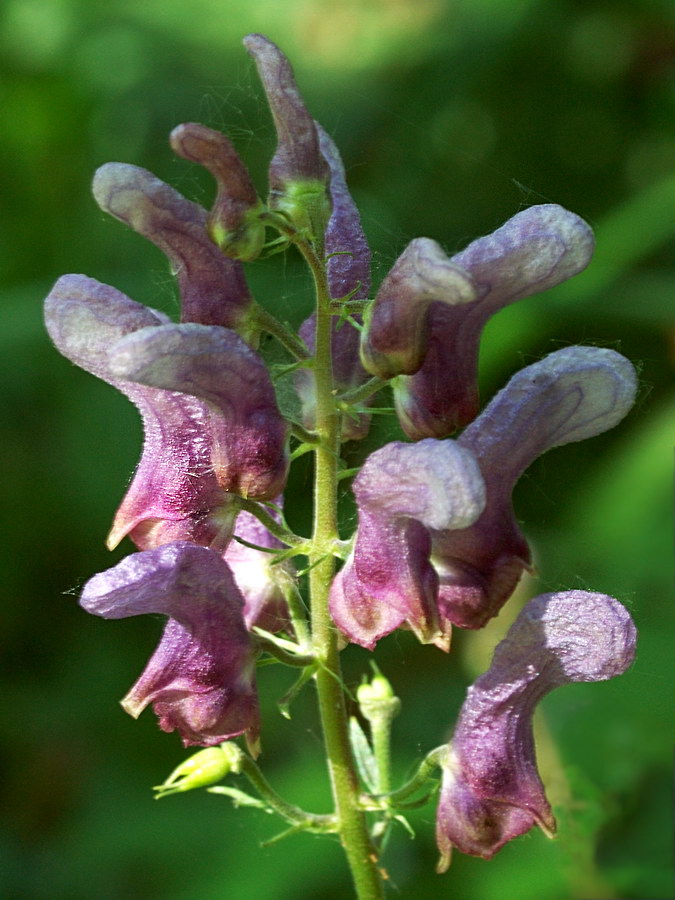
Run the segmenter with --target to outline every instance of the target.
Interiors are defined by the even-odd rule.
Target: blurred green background
[[[226,799],[198,792],[155,803],[150,792],[185,755],[176,736],[160,733],[150,712],[134,723],[117,705],[155,647],[160,623],[140,618],[111,623],[86,616],[75,603],[79,585],[132,549],[107,554],[102,541],[136,460],[141,436],[136,412],[120,395],[62,360],[43,333],[40,302],[58,275],[83,271],[169,313],[177,308],[172,281],[159,251],[99,212],[88,191],[94,167],[113,159],[146,166],[194,199],[210,202],[210,180],[171,153],[165,139],[174,124],[194,120],[228,131],[263,189],[274,134],[252,64],[238,42],[247,31],[262,31],[286,49],[311,111],[337,139],[374,251],[375,278],[381,277],[410,238],[430,235],[452,252],[530,204],[557,201],[585,217],[597,231],[598,249],[590,269],[559,289],[518,303],[495,318],[486,332],[480,371],[486,398],[520,366],[570,342],[616,347],[640,367],[640,395],[631,417],[606,436],[552,451],[531,468],[517,489],[517,509],[535,549],[540,575],[525,583],[510,608],[544,589],[589,588],[616,595],[632,610],[641,634],[636,666],[615,683],[569,687],[547,698],[539,754],[561,829],[554,843],[535,832],[509,845],[490,863],[458,856],[447,876],[434,875],[433,806],[413,815],[416,841],[396,832],[385,860],[394,897],[492,899],[671,898],[674,640],[670,545],[675,283],[675,6],[671,0],[257,0],[194,0],[189,4],[152,0],[4,0],[0,10],[2,355],[3,608],[1,734],[3,752],[0,897],[36,900],[167,900],[343,898],[351,895],[340,849],[332,840],[300,836],[260,849],[284,825],[254,810],[233,811]],[[397,774],[403,778],[423,753],[446,738],[468,682],[480,671],[512,610],[486,632],[458,635],[449,658],[399,633],[379,644],[378,661],[405,701],[396,729]],[[311,688],[298,701],[291,724],[280,718],[274,703],[291,679],[275,666],[262,671],[264,767],[282,794],[319,812],[329,808]],[[250,280],[260,301],[289,321],[300,323],[310,303],[306,276],[291,253],[251,266]],[[298,464],[286,503],[296,527],[306,527],[307,466]],[[380,440],[399,436],[394,422],[382,419],[369,442],[349,452],[356,462]],[[366,670],[368,654],[350,647],[343,656],[350,685]]]

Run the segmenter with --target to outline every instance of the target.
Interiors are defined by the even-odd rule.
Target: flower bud
[[[259,219],[264,206],[257,195],[249,174],[230,140],[223,134],[196,123],[185,123],[176,127],[169,136],[173,151],[182,157],[205,167],[216,179],[218,189],[216,199],[207,219],[207,229],[211,238],[227,257],[244,261],[252,261],[258,257],[264,244],[265,226]]]
[[[232,771],[237,771],[242,751],[233,743],[226,743],[219,746],[208,747],[187,758],[176,767],[162,785],[152,788],[157,792],[156,799],[173,794],[210,786],[222,780]]]

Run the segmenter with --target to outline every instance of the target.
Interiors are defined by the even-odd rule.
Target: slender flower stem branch
[[[353,405],[368,398],[379,391],[389,383],[386,380],[374,375],[373,377],[358,387],[352,390],[339,395],[337,399],[339,404],[347,406]]]
[[[261,307],[257,307],[254,314],[255,318],[255,324],[262,330],[270,334],[278,340],[293,357],[300,361],[308,359],[311,355],[302,341],[299,337],[271,314]]]
[[[292,435],[304,444],[315,444],[318,440],[316,434],[304,428],[300,423],[292,422],[291,425],[291,431]]]
[[[258,793],[272,809],[288,822],[312,830],[323,832],[336,831],[336,821],[334,816],[328,815],[311,814],[283,800],[270,785],[255,762],[247,754],[243,754],[239,763],[239,771],[246,776]]]
[[[348,720],[345,706],[336,630],[330,616],[328,605],[329,589],[336,569],[332,546],[339,537],[337,527],[337,476],[339,453],[339,417],[335,404],[331,357],[332,318],[329,293],[324,267],[308,244],[298,245],[314,276],[317,296],[314,373],[316,430],[321,440],[315,450],[315,518],[309,578],[314,649],[320,664],[315,676],[324,737],[341,842],[349,863],[359,900],[379,900],[384,897],[381,879],[376,867],[377,857],[369,836],[365,814],[359,807],[359,783],[348,735]]]
[[[433,771],[442,765],[443,757],[448,753],[448,745],[442,745],[430,751],[425,757],[420,764],[417,771],[407,783],[397,790],[388,794],[389,803],[394,806],[408,799],[412,794],[426,786],[429,778]]]
[[[272,534],[289,547],[298,547],[306,543],[307,539],[299,536],[287,530],[257,502],[241,497],[237,498],[241,509],[250,513],[256,517],[267,529]]]

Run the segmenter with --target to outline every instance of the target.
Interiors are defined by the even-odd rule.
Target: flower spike
[[[373,650],[377,640],[406,622],[422,643],[434,643],[446,651],[450,646],[450,624],[437,610],[438,577],[429,559],[431,549],[430,530],[466,528],[480,515],[485,502],[483,481],[473,456],[453,442],[429,439],[415,444],[391,443],[369,455],[352,488],[359,507],[359,522],[353,552],[333,582],[330,598],[330,610],[336,625],[352,641]]]
[[[527,604],[495,651],[490,669],[470,687],[446,755],[437,818],[437,840],[441,854],[440,871],[447,869],[453,845],[465,853],[489,859],[510,840],[530,830],[536,823],[550,836],[557,826],[537,771],[531,719],[537,702],[553,689],[572,682],[598,682],[620,675],[633,663],[637,632],[628,612],[617,600],[602,594],[577,591],[543,594]]]
[[[479,407],[477,373],[479,340],[484,326],[490,317],[504,307],[520,299],[549,289],[583,270],[590,260],[594,246],[593,233],[581,218],[557,205],[546,204],[532,207],[517,214],[492,234],[477,239],[465,249],[451,258],[450,263],[465,271],[476,285],[478,296],[475,302],[451,307],[437,304],[431,308],[428,344],[423,364],[415,374],[398,378],[394,384],[394,398],[401,426],[409,438],[416,440],[426,437],[446,437],[476,417]]]
[[[439,605],[450,620],[461,627],[480,628],[498,612],[516,587],[522,571],[530,565],[531,553],[514,517],[511,496],[513,487],[524,470],[540,455],[553,447],[595,436],[613,427],[625,417],[634,402],[637,376],[631,363],[615,351],[592,347],[570,347],[559,350],[517,373],[459,438],[458,443],[472,452],[478,461],[486,484],[487,505],[479,519],[467,529],[433,533],[433,561],[440,577]]]
[[[161,641],[140,678],[122,701],[123,709],[135,718],[151,703],[163,731],[179,731],[184,745],[211,746],[245,733],[250,746],[256,748],[259,729],[259,713],[254,677],[254,654],[243,620],[243,599],[225,562],[213,550],[183,542],[175,542],[150,551],[133,554],[114,567],[93,577],[85,586],[80,602],[85,610],[109,620],[150,613],[160,613],[169,616]]]
[[[151,241],[166,255],[177,278],[180,292],[182,321],[224,326],[238,330],[246,337],[250,337],[247,321],[252,301],[240,263],[223,255],[207,234],[207,212],[146,170],[129,164],[107,163],[96,171],[93,183],[93,194],[101,209],[120,220]]]
[[[263,209],[248,172],[230,140],[223,134],[197,123],[185,123],[178,126],[170,133],[170,144],[174,151],[182,157],[205,167],[216,179],[218,190],[215,202],[208,216],[207,229],[213,241],[230,258],[251,262],[258,257],[264,244],[265,228],[259,217]]]

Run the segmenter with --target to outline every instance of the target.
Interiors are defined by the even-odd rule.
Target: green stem
[[[359,807],[359,783],[348,735],[348,720],[345,706],[336,631],[328,609],[329,588],[335,573],[334,542],[339,539],[337,524],[337,497],[339,446],[339,417],[334,400],[331,355],[332,317],[324,267],[309,245],[298,244],[314,276],[317,295],[315,350],[315,405],[316,427],[319,443],[315,450],[315,482],[314,486],[315,516],[309,577],[312,630],[315,655],[319,664],[315,677],[328,764],[341,842],[348,860],[359,900],[381,900],[384,896],[382,882],[376,866],[377,857],[369,836],[365,814]]]
[[[298,360],[303,361],[309,358],[310,354],[301,339],[286,326],[261,307],[256,307],[254,315],[254,322],[257,327],[275,337],[290,354]]]
[[[342,405],[353,405],[368,398],[387,385],[387,381],[377,376],[374,376],[360,386],[338,396],[338,402]]]
[[[448,745],[441,745],[428,753],[420,764],[417,771],[407,783],[397,790],[389,794],[388,797],[390,804],[396,806],[398,803],[406,800],[417,791],[428,785],[428,781],[433,771],[442,765],[444,758],[448,751]]]
[[[335,830],[335,821],[334,816],[311,814],[283,800],[271,786],[253,760],[242,753],[239,771],[246,776],[258,793],[272,809],[288,822],[310,829],[325,832]]]
[[[250,513],[258,519],[267,529],[272,534],[289,547],[298,547],[306,543],[306,539],[294,534],[286,529],[269,513],[257,502],[239,496],[237,499],[241,509]]]

